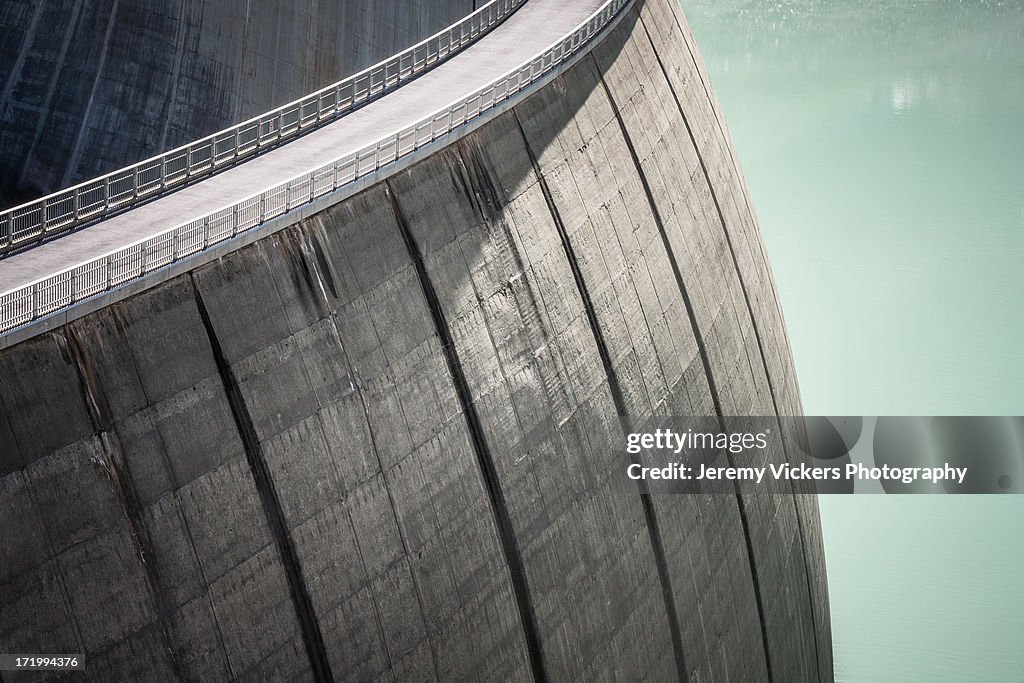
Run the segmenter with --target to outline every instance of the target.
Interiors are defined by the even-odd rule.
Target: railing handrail
[[[0,294],[0,335],[49,314],[214,246],[326,194],[374,173],[459,128],[522,91],[573,56],[607,25],[619,11],[634,0],[606,0],[593,14],[549,47],[470,94],[366,146],[205,215]],[[301,201],[292,202],[292,190],[303,186]],[[402,139],[411,136],[413,145],[402,151]],[[360,164],[372,154],[372,163],[364,171]],[[428,137],[421,142],[418,133],[429,128]],[[477,99],[477,109],[471,112],[469,104]],[[436,130],[434,124],[442,119],[447,122]],[[484,97],[489,92],[490,102],[484,107]],[[257,207],[257,218],[247,217]],[[456,113],[461,110],[461,119],[456,120]],[[122,268],[114,271],[115,262]]]
[[[457,54],[484,35],[524,4],[527,0],[493,0],[438,32],[371,66],[297,99],[228,127],[153,156],[0,212],[0,255],[23,249],[158,196],[172,188],[179,188],[248,159],[257,153],[329,123],[394,89]],[[303,120],[303,108],[323,102],[325,95],[332,95],[335,101],[325,111],[318,105],[315,117]],[[297,112],[297,121],[286,129],[276,124],[264,137],[263,126]],[[81,197],[98,193],[101,188],[103,193],[96,203],[81,207]],[[111,180],[125,185],[114,198],[110,196]],[[185,159],[185,166],[168,172],[167,162]],[[193,165],[193,151],[211,150]],[[254,139],[240,143],[241,134],[254,132]],[[231,140],[232,146],[218,151],[217,144]],[[352,95],[343,103],[341,93],[350,88]],[[425,50],[423,58],[417,62],[417,53]],[[459,33],[458,43],[453,40],[455,32]],[[365,91],[358,88],[362,82],[366,83]],[[428,49],[436,43],[437,51]]]

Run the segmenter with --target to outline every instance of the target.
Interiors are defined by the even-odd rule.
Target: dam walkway
[[[0,335],[72,305],[240,233],[380,168],[444,135],[543,76],[586,44],[628,1],[622,0],[530,0],[472,45],[408,83],[337,120],[218,173],[80,229],[0,260]]]

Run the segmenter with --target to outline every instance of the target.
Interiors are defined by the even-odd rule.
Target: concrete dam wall
[[[0,207],[52,192],[178,146],[298,98],[390,56],[448,26],[473,10],[473,0],[10,0],[0,6]]]
[[[624,494],[611,473],[624,432],[653,415],[800,414],[800,401],[784,325],[758,227],[704,68],[682,11],[673,0],[638,1],[594,49],[548,85],[456,142],[328,209],[194,270],[0,351],[0,652],[85,652],[88,680],[542,680],[831,681],[832,665],[827,591],[816,499],[790,490],[738,496]]]

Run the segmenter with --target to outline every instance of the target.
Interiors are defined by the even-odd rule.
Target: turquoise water
[[[684,6],[706,60],[752,194],[780,292],[807,414],[1024,415],[1024,2],[951,1],[684,0]],[[821,500],[830,589],[837,681],[1024,681],[1024,497],[832,497]]]

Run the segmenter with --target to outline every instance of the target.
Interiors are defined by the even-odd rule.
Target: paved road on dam
[[[0,261],[0,292],[8,291],[217,210],[296,175],[329,162],[411,124],[478,89],[527,60],[573,30],[602,4],[602,0],[530,0],[506,21],[476,43],[414,81],[332,123],[212,177],[84,229]]]

